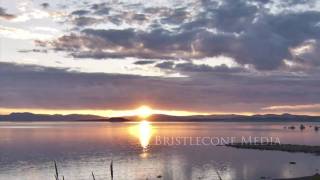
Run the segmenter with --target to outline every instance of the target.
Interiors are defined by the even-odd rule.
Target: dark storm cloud
[[[102,20],[96,18],[81,16],[83,17],[77,17],[71,20],[73,24],[80,27],[87,26],[95,24],[102,22]]]
[[[184,20],[186,20],[189,14],[184,8],[179,8],[181,9],[177,9],[170,11],[169,10],[169,15],[166,15],[168,16],[161,19],[161,23],[174,24],[180,24],[184,22]]]
[[[154,66],[162,69],[173,69],[174,63],[175,62],[169,61],[166,61],[159,63]]]
[[[77,11],[73,11],[71,14],[73,15],[82,16],[87,14],[91,12],[90,11],[84,10],[75,10]]]
[[[239,112],[249,111],[254,112],[260,112],[262,108],[275,105],[314,104],[320,102],[320,86],[318,82],[319,75],[313,77],[307,76],[290,76],[280,75],[260,76],[248,75],[236,76],[228,74],[215,74],[208,76],[198,76],[183,78],[170,78],[148,77],[129,75],[94,73],[84,73],[72,71],[68,69],[60,69],[37,66],[12,64],[8,63],[0,63],[0,103],[0,107],[13,108],[46,108],[69,109],[105,109],[109,108],[116,109],[121,109],[133,108],[140,104],[149,104],[153,107],[167,109],[176,109],[198,111],[216,111]]]
[[[144,60],[140,60],[133,63],[136,65],[143,65],[154,64],[155,62],[156,61]]]
[[[139,13],[134,10],[120,10],[113,7],[116,5],[123,4],[119,2],[115,2],[111,3],[107,3],[99,3],[91,4],[89,8],[73,10],[70,14],[72,16],[77,16],[81,17],[82,16],[86,16],[92,18],[98,17],[99,15],[100,19],[104,19],[104,22],[108,23],[112,23],[116,25],[119,25],[125,23],[131,24],[134,23],[138,23],[140,24],[147,20],[147,16],[144,14]]]
[[[165,70],[170,70],[174,72],[179,72],[182,74],[192,76],[198,73],[203,75],[205,73],[218,74],[222,73],[229,74],[233,74],[249,72],[247,70],[241,67],[228,67],[227,65],[223,64],[215,66],[211,66],[206,64],[196,64],[192,62],[179,63],[175,64],[174,61],[166,61],[155,64],[155,67]]]
[[[104,45],[109,45],[120,46],[125,48],[129,48],[133,47],[136,42],[137,39],[136,36],[134,29],[118,30],[100,30],[90,29],[86,29],[82,31],[82,32],[89,37],[96,37],[101,39],[107,43]]]
[[[42,42],[41,44],[45,46],[51,45],[55,50],[68,51],[72,50],[71,54],[75,57],[82,58],[86,57],[99,59],[104,58],[112,58],[135,57],[149,59],[153,59],[157,58],[164,59],[168,59],[189,58],[189,55],[184,55],[187,51],[191,51],[190,42],[190,38],[194,34],[187,32],[175,35],[171,35],[169,31],[161,29],[157,29],[147,33],[140,31],[136,31],[132,29],[117,30],[113,29],[108,30],[84,29],[80,35],[76,35],[74,34],[61,37],[55,41],[49,42]],[[177,55],[174,56],[170,53],[175,53],[177,51]],[[89,49],[89,51],[80,51],[83,49]]]
[[[8,20],[14,19],[16,16],[12,14],[7,13],[6,11],[7,10],[1,7],[0,8],[0,18],[2,18]]]
[[[229,67],[224,64],[216,66],[213,67],[208,65],[202,64],[200,65],[192,63],[180,63],[175,66],[175,70],[183,72],[207,72],[224,73],[236,73],[245,72],[245,70],[241,68],[237,67]]]
[[[50,5],[51,4],[44,2],[46,3],[41,3],[40,5],[42,8],[47,9]]]
[[[95,3],[91,5],[90,9],[94,10],[98,10],[102,9],[107,8],[108,4],[107,6],[107,3],[103,2],[105,3]]]
[[[95,14],[100,15],[105,15],[109,14],[110,8],[105,7],[103,8],[96,9]]]
[[[320,12],[310,10],[292,11],[288,10],[271,14],[266,6],[275,2],[271,1],[263,1],[227,0],[219,2],[206,0],[201,2],[200,7],[195,9],[188,9],[188,7],[170,8],[159,7],[147,8],[142,8],[142,13],[133,13],[133,11],[123,10],[122,14],[113,14],[112,6],[109,6],[108,12],[101,16],[118,25],[124,22],[129,23],[133,23],[137,21],[149,21],[152,13],[156,14],[160,17],[155,21],[152,21],[146,30],[132,28],[130,29],[97,29],[87,28],[73,34],[67,34],[56,40],[51,42],[43,42],[47,47],[62,51],[67,51],[73,56],[79,58],[97,58],[95,59],[133,57],[153,60],[156,59],[168,59],[172,60],[179,59],[199,59],[221,55],[231,57],[238,63],[242,65],[253,65],[256,69],[263,70],[274,70],[284,65],[284,59],[291,61],[296,61],[296,56],[292,56],[290,48],[298,46],[311,39],[317,42],[320,42]],[[97,23],[97,19],[86,17],[80,17],[74,20],[74,24],[77,26],[91,25]],[[287,3],[283,2],[282,6],[288,7],[300,4],[311,4],[315,1],[288,1]],[[97,11],[107,7],[109,5],[105,3],[102,5],[92,5],[91,9]],[[74,43],[63,41],[67,39],[78,43],[78,49],[73,48]],[[174,25],[175,28],[167,29],[165,24]],[[316,54],[310,54],[303,58],[316,57]],[[133,7],[143,6],[139,4]]]
[[[235,0],[224,0],[221,6],[217,6],[215,2],[207,1],[204,5],[205,12],[201,13],[200,16],[202,19],[206,19],[206,24],[210,26],[211,22],[213,24],[211,26],[220,29],[225,32],[236,32],[238,33],[245,30],[247,27],[252,25],[252,22],[258,13],[263,13],[263,10],[259,10],[257,6],[244,2],[246,1],[239,0],[233,1]]]

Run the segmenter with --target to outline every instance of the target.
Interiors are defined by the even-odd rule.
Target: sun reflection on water
[[[135,137],[139,139],[141,147],[142,147],[143,153],[143,157],[145,157],[148,150],[148,148],[151,138],[155,131],[153,127],[150,122],[146,121],[148,120],[144,120],[140,122],[139,123],[139,124],[129,127],[129,133]]]

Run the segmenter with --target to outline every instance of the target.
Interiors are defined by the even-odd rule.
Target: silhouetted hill
[[[108,119],[107,120],[107,121],[112,122],[126,122],[131,120],[121,117],[113,117]]]
[[[183,116],[174,116],[159,114],[155,114],[147,118],[148,121],[159,122],[209,122],[213,121],[230,122],[277,122],[300,121],[302,122],[307,121],[320,121],[320,116],[295,115],[289,114],[283,114],[279,115],[275,114],[254,115],[250,116],[231,114],[221,115],[205,115]],[[0,115],[0,121],[99,121],[116,122],[139,121],[144,120],[137,116],[123,117],[117,117],[109,118],[101,116],[91,115],[78,115],[80,114],[61,115],[57,114],[53,115],[44,114],[22,113],[12,113],[8,115]]]
[[[102,120],[106,119],[105,117],[93,115],[82,115],[78,114],[62,115],[57,114],[53,115],[43,114],[36,114],[30,113],[24,112],[26,113],[12,113],[8,115],[0,115],[0,121],[70,121],[89,120]]]
[[[174,116],[159,114],[154,114],[148,118],[149,121],[162,122],[168,121],[179,122],[201,122],[220,121],[224,121],[224,122],[228,121],[232,122],[233,121],[250,122],[263,121],[281,122],[286,121],[319,121],[320,123],[320,116],[295,115],[289,114],[280,114],[282,115],[275,114],[255,115],[249,116],[232,114],[220,115],[205,115],[183,116]],[[126,117],[127,119],[134,120],[141,120],[141,118],[134,116],[132,117]]]

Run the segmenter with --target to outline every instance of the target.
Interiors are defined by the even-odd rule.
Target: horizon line
[[[225,116],[223,115],[245,116],[250,117],[260,115],[260,116],[273,115],[284,115],[303,116],[311,116],[315,117],[316,116],[320,116],[320,115],[316,114],[303,114],[293,113],[284,112],[280,113],[255,113],[251,114],[231,113],[223,113],[203,114],[199,114],[179,115],[175,115],[160,113],[151,114],[149,117],[151,117],[157,115],[174,116],[178,117],[195,116]],[[60,115],[64,116],[71,115],[83,115],[97,116],[105,118],[116,118],[133,117],[137,116],[138,117],[139,115],[132,115],[112,116],[106,116],[94,114],[76,113],[69,113],[65,114],[57,113],[37,113],[26,111],[22,111],[18,112],[12,112],[5,114],[0,113],[1,117],[2,116],[10,115],[15,113],[20,114],[27,113],[35,115],[51,115],[49,116]]]

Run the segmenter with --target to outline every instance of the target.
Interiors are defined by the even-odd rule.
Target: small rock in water
[[[296,164],[296,162],[292,162],[294,161],[288,163],[292,164]]]
[[[290,126],[289,129],[294,130],[295,128],[295,126]]]

